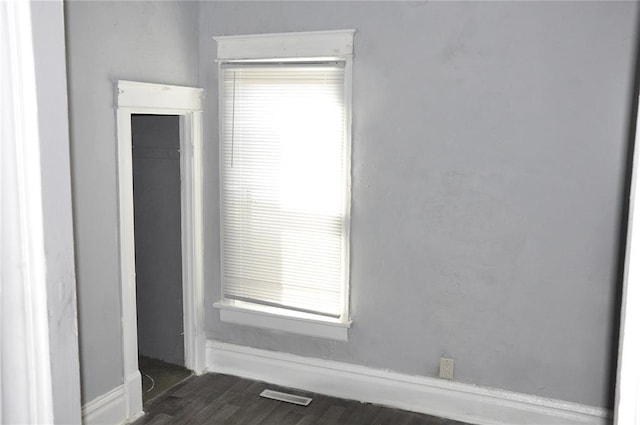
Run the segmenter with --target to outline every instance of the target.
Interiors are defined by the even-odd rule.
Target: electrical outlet
[[[454,376],[454,359],[450,358],[441,357],[440,360],[439,376],[444,379],[453,380]]]

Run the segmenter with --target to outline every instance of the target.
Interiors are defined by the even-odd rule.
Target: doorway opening
[[[158,360],[168,360],[197,374],[205,372],[204,301],[202,275],[202,110],[203,89],[197,88],[127,81],[116,81],[115,89],[116,101],[118,177],[119,256],[122,316],[123,384],[127,421],[132,422],[143,415],[143,390],[158,384],[153,374],[144,372],[155,366],[144,363],[147,357]],[[144,281],[155,281],[166,274],[172,284],[163,289],[154,289]],[[137,206],[139,217],[134,217],[134,172],[137,182]],[[151,127],[149,140],[143,140],[138,137],[144,127]],[[173,171],[157,171],[168,164],[160,164],[161,160],[173,163]],[[173,294],[167,302],[154,299],[165,294]],[[156,381],[143,382],[141,370]],[[157,141],[165,133],[172,136],[170,141]],[[163,302],[172,303],[172,313],[169,313]],[[171,212],[162,218],[163,208],[170,208]],[[158,237],[166,247],[158,250]],[[170,199],[171,206],[157,206]],[[147,234],[137,234],[136,225],[139,231],[147,230]],[[164,233],[168,228],[169,234],[157,235],[153,232]],[[159,349],[166,350],[165,354],[157,354]],[[144,216],[145,208],[153,212]],[[171,317],[171,325],[163,323]],[[170,263],[169,269],[164,268],[165,262]],[[141,276],[137,283],[136,270]],[[151,189],[143,189],[145,185],[151,185]],[[151,300],[151,305],[142,305]]]
[[[131,114],[133,182],[135,258],[136,282],[138,354],[138,364],[142,379],[143,405],[190,375],[190,371],[185,367],[183,306],[181,208],[180,119],[177,115]]]

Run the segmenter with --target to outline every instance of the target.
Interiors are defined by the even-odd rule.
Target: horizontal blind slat
[[[346,192],[345,149],[344,64],[235,64],[221,66],[222,89],[221,122],[222,211],[223,289],[225,296],[337,316],[341,315],[344,296],[344,205]]]

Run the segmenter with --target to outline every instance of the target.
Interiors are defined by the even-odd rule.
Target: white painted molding
[[[204,309],[203,267],[203,241],[202,236],[203,232],[202,175],[202,111],[193,110],[182,118],[181,125],[181,173],[182,177],[181,208],[182,221],[181,226],[183,263],[182,267],[183,279],[183,307],[185,347],[185,366],[200,375],[205,369],[205,352]]]
[[[123,375],[126,419],[130,421],[142,415],[142,392],[140,374],[138,368],[137,315],[136,294],[134,220],[133,199],[133,180],[131,120],[132,114],[159,114],[178,115],[180,119],[181,216],[182,244],[183,299],[185,366],[198,374],[205,370],[204,305],[202,263],[202,166],[201,162],[202,140],[202,115],[201,108],[203,89],[126,81],[117,81],[116,88],[117,150],[119,253],[122,317],[122,338],[124,371]]]
[[[267,306],[263,306],[231,300],[225,300],[214,303],[214,307],[220,310],[220,321],[254,327],[269,329],[339,341],[348,341],[348,330],[352,321],[341,322],[337,319],[333,319],[307,313],[303,313]]]
[[[0,321],[3,325],[0,343],[0,357],[2,361],[0,384],[2,395],[0,402],[0,421],[16,423],[52,423],[54,419],[50,349],[50,335],[47,291],[53,290],[53,283],[47,280],[47,258],[45,254],[47,243],[44,224],[43,205],[45,197],[42,188],[41,144],[49,140],[39,138],[42,124],[38,119],[38,109],[49,105],[39,103],[38,94],[42,94],[37,84],[35,69],[34,40],[32,30],[32,12],[30,2],[0,2],[0,91],[2,99],[0,106],[1,135],[0,156],[2,206],[0,216],[0,262],[2,269],[0,276]],[[48,52],[53,60],[57,60],[55,53]],[[48,26],[55,29],[56,24],[52,22]]]
[[[637,284],[640,274],[640,195],[638,191],[638,177],[640,165],[639,133],[640,129],[640,110],[636,118],[635,150],[633,154],[632,177],[629,195],[629,210],[624,269],[622,303],[621,301],[618,365],[616,385],[615,420],[615,425],[640,424],[640,310],[640,289]]]
[[[142,397],[139,396],[142,394],[142,379],[139,370],[135,370],[134,372],[126,376],[124,387],[125,392],[126,410],[126,417],[128,422],[132,422],[144,415]]]
[[[374,403],[480,425],[513,425],[517,424],[544,425],[604,425],[610,423],[610,412],[605,409],[524,394],[425,377],[413,376],[327,360],[302,357],[289,354],[239,346],[215,341],[207,341],[207,367],[210,372],[229,374],[342,398]]]
[[[204,89],[198,88],[137,82],[121,80],[117,82],[117,106],[120,108],[145,108],[198,111],[202,109],[202,99],[204,95]]]
[[[82,415],[83,425],[113,425],[131,423],[144,415],[142,400],[138,395],[140,394],[142,382],[140,373],[137,371],[128,376],[124,385],[118,387],[93,400],[82,407]]]
[[[127,403],[125,386],[122,385],[101,396],[86,404],[82,408],[82,413],[83,425],[115,425],[124,424],[127,420]]]
[[[312,57],[344,57],[353,55],[353,42],[355,30],[338,30],[334,31],[299,32],[226,36],[213,37],[217,44],[217,59],[222,60]]]

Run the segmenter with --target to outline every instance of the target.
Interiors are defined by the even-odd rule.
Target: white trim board
[[[353,55],[353,42],[355,29],[344,30],[258,34],[221,36],[213,37],[217,44],[217,60],[242,59],[281,58],[318,57],[326,56],[331,57],[335,56],[344,57]]]
[[[631,185],[629,193],[629,206],[627,236],[625,254],[623,288],[620,316],[620,324],[617,378],[616,383],[615,420],[615,425],[640,424],[640,312],[638,308],[640,304],[640,288],[631,282],[637,282],[640,276],[640,194],[638,190],[640,167],[640,112],[637,113],[636,122],[635,148],[633,154]]]
[[[89,402],[82,407],[82,421],[83,425],[118,425],[133,422],[144,415],[144,411],[131,412],[130,407],[138,402],[130,400],[138,395],[134,388],[141,388],[141,380],[139,372],[130,375],[125,384],[121,385]]]
[[[610,412],[604,409],[568,402],[501,390],[491,389],[433,378],[413,376],[327,360],[303,357],[289,354],[246,347],[209,340],[206,346],[207,369],[211,372],[228,374],[342,398],[374,403],[480,425],[514,425],[518,424],[553,425],[604,425],[610,423]]]
[[[83,425],[115,425],[124,424],[127,419],[127,403],[125,386],[121,385],[86,404],[82,408],[82,421]]]
[[[352,323],[350,319],[345,323],[340,322],[339,319],[329,320],[325,317],[317,316],[307,313],[286,311],[287,314],[283,314],[283,309],[267,306],[254,305],[233,300],[214,302],[214,308],[220,309],[220,321],[225,322],[288,332],[341,341],[348,341],[348,329]]]
[[[119,80],[117,83],[117,106],[120,108],[163,109],[187,111],[201,111],[201,101],[204,96],[204,90],[199,88],[169,85]]]

